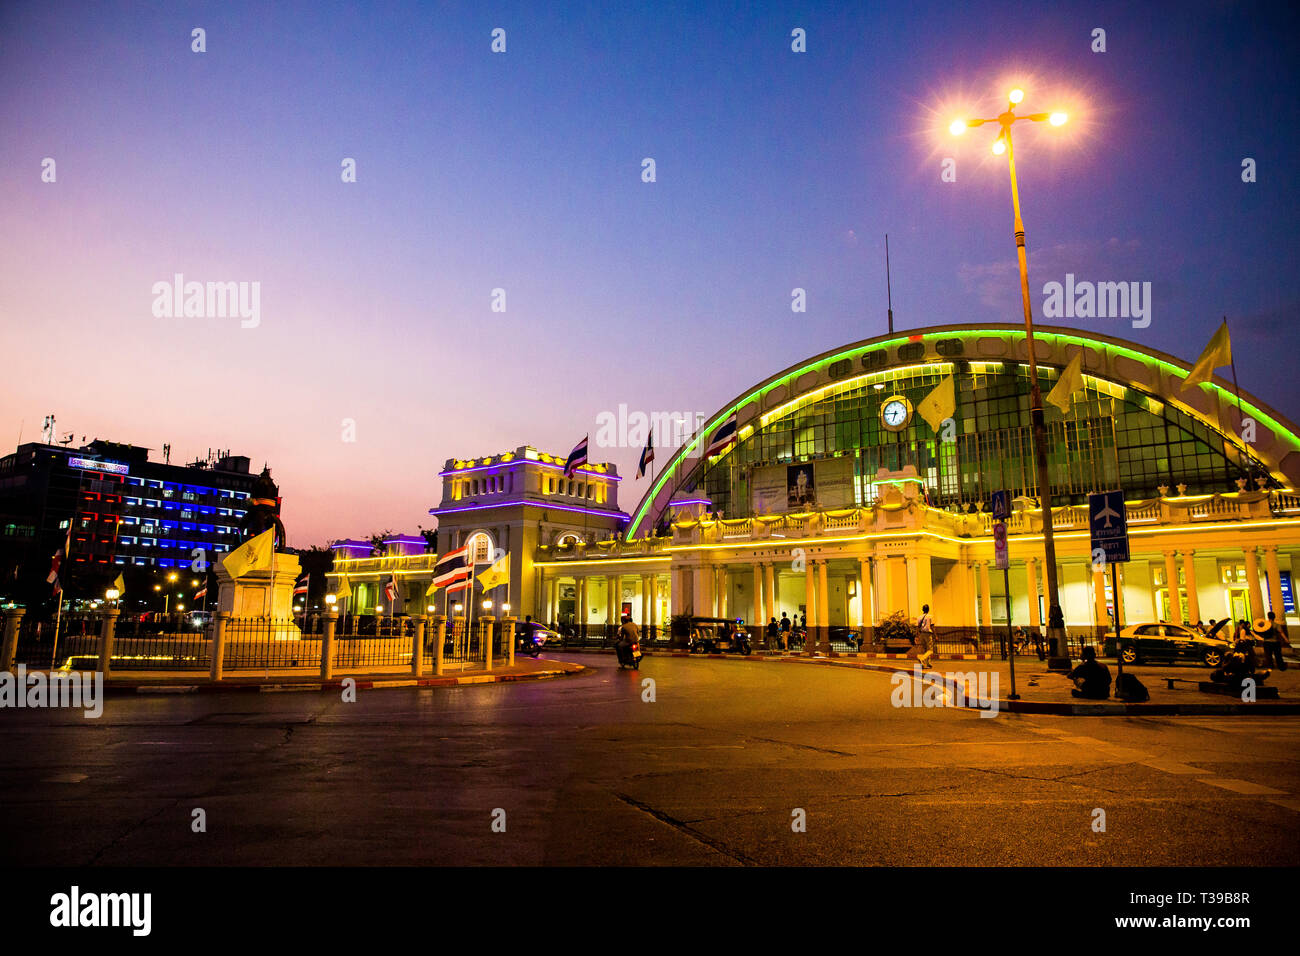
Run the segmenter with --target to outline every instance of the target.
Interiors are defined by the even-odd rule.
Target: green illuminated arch
[[[867,339],[814,357],[783,370],[733,399],[706,420],[705,427],[674,453],[634,511],[625,536],[631,539],[653,527],[698,461],[699,451],[718,425],[735,411],[743,441],[763,416],[770,423],[800,407],[821,400],[829,391],[857,379],[900,373],[912,367],[957,362],[1025,362],[1025,327],[1011,324],[931,327]],[[1041,369],[1061,369],[1083,347],[1083,370],[1086,376],[1149,396],[1197,419],[1238,449],[1243,447],[1241,439],[1228,428],[1236,429],[1238,396],[1222,379],[1179,391],[1190,366],[1167,354],[1112,337],[1059,327],[1035,326],[1035,353]],[[1300,486],[1300,438],[1296,426],[1257,399],[1243,392],[1240,398],[1241,414],[1256,422],[1256,438],[1249,451],[1283,486]]]

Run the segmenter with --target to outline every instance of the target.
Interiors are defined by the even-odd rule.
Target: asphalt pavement
[[[1056,717],[893,705],[891,675],[875,671],[769,662],[646,657],[639,672],[619,671],[612,656],[554,655],[591,668],[582,675],[530,683],[362,690],[353,704],[330,692],[109,697],[99,720],[59,710],[0,710],[0,850],[9,864],[101,865],[346,864],[1193,865],[1300,864],[1300,717]],[[200,809],[206,832],[195,832]]]

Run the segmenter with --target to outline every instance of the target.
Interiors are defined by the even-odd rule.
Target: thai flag
[[[434,574],[432,582],[433,586],[439,588],[446,588],[450,591],[461,589],[455,586],[467,581],[470,577],[471,571],[467,564],[467,545],[461,548],[448,552],[439,557],[435,565]]]
[[[643,477],[646,472],[648,465],[654,460],[653,435],[653,429],[647,437],[647,442],[641,454],[638,465],[637,478]]]
[[[52,559],[51,569],[47,578],[47,583],[53,584],[53,596],[60,596],[63,590],[59,574],[62,562],[66,556],[70,548],[71,521],[69,525],[63,548],[57,550]]]
[[[389,580],[385,585],[384,591],[386,599],[390,602],[396,601],[398,591],[394,576],[390,574]]]
[[[576,470],[579,466],[587,464],[588,460],[588,440],[589,436],[584,436],[584,438],[576,445],[567,458],[564,470],[564,475],[569,478]]]
[[[309,573],[305,573],[296,583],[293,591],[293,595],[307,595],[309,588]]]
[[[192,600],[197,601],[205,597],[207,592],[206,583],[195,593]]]
[[[715,431],[705,453],[706,458],[720,454],[735,443],[737,434],[737,415],[734,411],[727,419],[723,421]]]

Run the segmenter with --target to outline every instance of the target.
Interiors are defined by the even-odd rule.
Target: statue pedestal
[[[295,555],[276,553],[273,570],[252,570],[233,580],[222,564],[218,563],[215,568],[219,588],[216,612],[230,612],[234,621],[257,619],[270,621],[272,640],[301,640],[301,632],[294,620],[292,589],[301,574],[299,558]]]

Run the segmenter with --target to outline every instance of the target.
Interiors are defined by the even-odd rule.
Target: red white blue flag
[[[297,581],[293,590],[293,595],[307,595],[309,588],[309,573],[304,573]]]
[[[435,565],[432,583],[433,588],[445,588],[449,591],[462,590],[470,580],[471,570],[468,566],[467,555],[467,545],[439,556]]]
[[[734,411],[729,417],[720,424],[713,434],[704,456],[711,457],[722,453],[736,442],[737,432],[737,415]]]
[[[60,577],[61,564],[65,559],[70,548],[71,522],[69,522],[68,530],[63,547],[53,555],[51,569],[47,578],[47,583],[53,584],[53,596],[61,595],[63,589]]]
[[[395,577],[390,574],[389,580],[385,585],[384,589],[386,598],[390,603],[396,600],[398,593]]]
[[[576,445],[567,458],[564,470],[564,476],[571,477],[578,467],[587,464],[588,460],[588,436],[584,436],[584,438]]]
[[[653,429],[647,437],[647,442],[641,454],[638,465],[637,478],[643,477],[649,465],[654,459],[653,436],[654,438]]]

